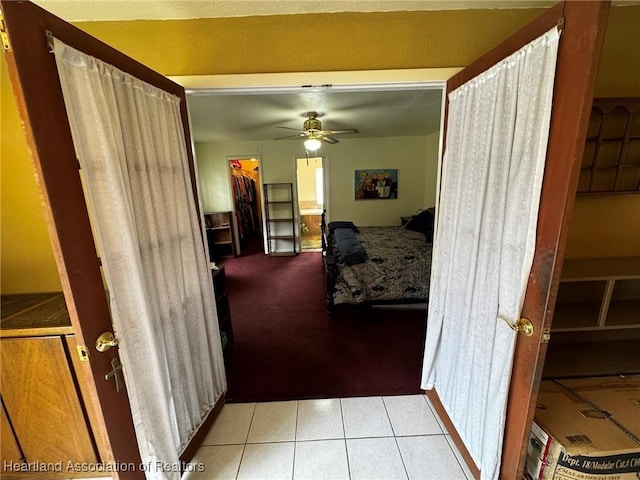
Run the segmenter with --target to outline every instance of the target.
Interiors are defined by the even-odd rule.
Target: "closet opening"
[[[244,248],[245,252],[249,243],[258,245],[262,244],[262,201],[261,197],[260,160],[258,156],[243,156],[241,157],[227,157],[230,183],[230,190],[232,198],[232,211],[234,235],[236,246],[236,256],[241,256]]]

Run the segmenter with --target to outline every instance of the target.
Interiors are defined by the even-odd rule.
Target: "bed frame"
[[[333,249],[333,242],[331,238],[331,234],[327,228],[326,217],[326,210],[323,210],[321,217],[322,252],[322,254],[325,276],[327,312],[332,315],[335,311],[334,295],[335,289],[335,284],[338,274],[335,253]]]

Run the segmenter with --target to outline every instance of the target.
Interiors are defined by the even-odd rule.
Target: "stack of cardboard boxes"
[[[527,457],[527,477],[534,480],[640,480],[640,375],[605,377],[542,381]]]

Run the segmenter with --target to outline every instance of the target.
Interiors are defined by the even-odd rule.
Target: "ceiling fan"
[[[298,134],[275,138],[275,140],[299,137],[307,137],[304,143],[305,147],[308,151],[315,151],[319,149],[322,141],[326,142],[330,144],[335,144],[339,142],[333,135],[358,133],[358,130],[354,129],[332,130],[323,130],[321,122],[318,118],[319,114],[314,111],[304,113],[308,118],[304,121],[302,131],[294,128],[281,126],[277,127],[292,130],[296,130]]]

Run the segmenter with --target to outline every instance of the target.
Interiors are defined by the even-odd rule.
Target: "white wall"
[[[358,225],[400,225],[400,217],[416,213],[419,208],[425,208],[424,202],[426,186],[425,182],[428,160],[434,154],[429,151],[428,137],[414,137],[371,138],[362,140],[350,139],[341,140],[340,144],[334,146],[334,150],[340,149],[340,156],[331,152],[328,160],[330,184],[330,209],[332,220],[351,220]],[[398,199],[389,199],[355,200],[354,190],[355,186],[354,169],[373,169],[377,170],[398,169]],[[435,185],[435,176],[431,182]]]
[[[316,177],[317,173],[316,174],[317,169],[322,169],[322,158],[303,158],[298,161],[298,170],[297,183],[299,202],[309,202],[312,204],[316,204],[317,200]]]
[[[399,225],[401,216],[415,214],[417,210],[434,205],[438,144],[437,140],[438,134],[428,136],[357,139],[341,138],[337,145],[324,144],[318,154],[327,155],[329,198],[324,200],[329,204],[330,220],[350,220],[359,225]],[[204,211],[224,211],[233,209],[226,160],[226,156],[261,156],[261,178],[264,183],[281,182],[296,183],[295,156],[305,156],[301,141],[266,141],[262,142],[224,142],[196,144],[196,158]],[[354,187],[354,173],[355,169],[398,169],[398,198],[389,200],[355,200]]]

